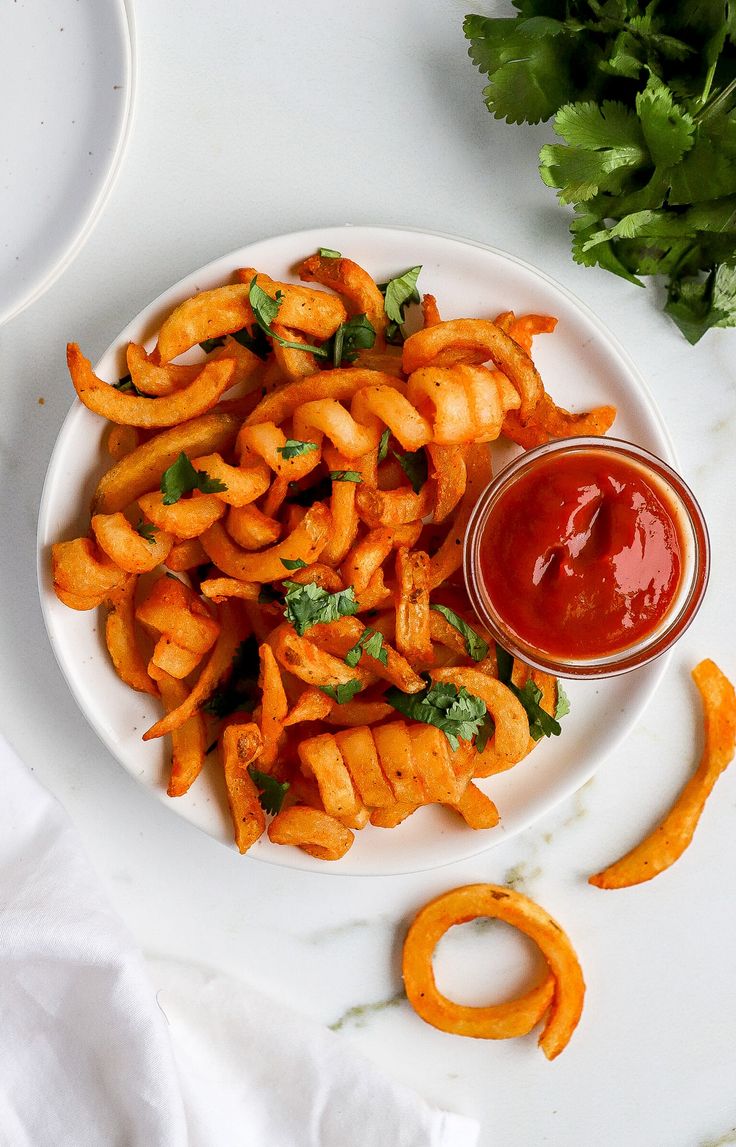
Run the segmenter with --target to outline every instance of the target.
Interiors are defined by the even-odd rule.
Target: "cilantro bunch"
[[[535,123],[553,118],[554,130],[565,142],[543,146],[540,155],[540,176],[577,214],[571,225],[573,258],[583,266],[599,265],[642,287],[641,277],[662,276],[667,289],[666,311],[693,345],[711,327],[736,326],[736,6],[728,0],[514,0],[519,15],[503,19],[467,15],[464,26],[472,61],[490,78],[483,95],[490,112],[510,123]]]

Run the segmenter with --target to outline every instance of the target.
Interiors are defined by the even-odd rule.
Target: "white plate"
[[[4,110],[0,132],[0,186],[3,192],[0,219],[0,324],[40,297],[73,259],[91,231],[112,186],[124,151],[133,102],[133,55],[128,15],[124,0],[14,0],[5,0],[0,10],[0,42],[5,46],[0,73],[0,105]]]
[[[551,394],[562,404],[577,409],[612,402],[619,408],[615,434],[641,444],[672,463],[674,454],[663,421],[635,367],[588,308],[538,270],[498,250],[441,235],[375,227],[326,228],[264,240],[215,261],[165,292],[125,328],[102,358],[97,371],[111,380],[123,373],[120,352],[129,341],[147,339],[174,305],[194,292],[226,282],[237,266],[257,266],[276,279],[288,279],[295,263],[321,246],[337,249],[364,265],[380,281],[415,264],[423,264],[420,288],[435,294],[444,317],[491,316],[505,309],[553,313],[560,319],[555,333],[535,340],[535,358]],[[328,865],[299,851],[260,840],[248,855],[293,867],[354,874],[389,874],[430,868],[475,855],[519,831],[582,785],[637,721],[665,669],[661,661],[618,678],[569,684],[573,712],[564,720],[562,736],[545,741],[520,765],[484,784],[499,806],[503,823],[495,830],[475,832],[447,810],[423,807],[396,830],[364,829],[343,861]],[[168,745],[140,740],[141,734],[159,715],[155,702],[128,689],[117,679],[108,660],[96,613],[77,613],[59,604],[51,588],[48,554],[51,542],[87,532],[86,510],[101,470],[103,422],[76,402],[63,425],[48,470],[39,520],[39,577],[43,610],[52,646],[78,704],[103,741],[130,773],[181,815],[216,838],[231,844],[231,831],[224,794],[212,760],[187,796],[172,801],[164,795]]]

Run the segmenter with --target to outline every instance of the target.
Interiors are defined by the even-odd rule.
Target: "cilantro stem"
[[[711,63],[707,74],[703,91],[700,97],[699,104],[703,105],[706,103],[709,96],[716,69],[717,59]]]

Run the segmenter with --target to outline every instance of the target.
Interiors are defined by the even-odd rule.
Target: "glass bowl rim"
[[[512,459],[496,474],[480,494],[468,520],[463,547],[463,570],[467,594],[476,615],[482,624],[502,647],[534,668],[563,678],[578,679],[614,676],[646,665],[670,649],[691,624],[701,605],[707,588],[710,571],[710,541],[705,517],[693,492],[677,471],[661,458],[644,448],[624,439],[594,436],[579,436],[553,441],[523,452]],[[542,459],[558,453],[595,451],[626,457],[652,472],[667,486],[670,499],[678,505],[691,537],[685,538],[693,549],[689,583],[686,592],[664,628],[659,626],[637,643],[606,655],[584,658],[562,658],[537,649],[509,630],[492,608],[489,595],[484,592],[479,570],[479,548],[487,518],[493,505],[507,487]]]

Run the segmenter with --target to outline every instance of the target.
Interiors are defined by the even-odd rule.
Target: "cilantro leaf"
[[[359,679],[352,679],[347,682],[339,684],[336,686],[319,686],[320,690],[339,704],[343,704],[352,700],[355,696],[364,687]]]
[[[262,329],[257,324],[251,331],[247,326],[231,333],[231,337],[241,345],[261,359],[266,359],[271,351],[271,347]],[[206,339],[199,344],[202,350],[208,354],[225,344],[226,336],[221,336],[216,338]]]
[[[540,177],[579,214],[571,226],[573,259],[584,266],[599,266],[642,287],[642,276],[662,276],[667,292],[666,311],[692,343],[711,327],[736,325],[730,294],[730,267],[736,264],[736,232],[724,217],[722,205],[736,194],[736,4],[731,0],[679,0],[672,4],[628,0],[515,0],[518,15],[504,19],[467,15],[464,26],[471,59],[490,80],[483,93],[489,110],[498,118],[533,123],[555,116],[554,129],[564,142],[544,145],[540,153]]]
[[[502,684],[508,685],[511,684],[514,661],[513,656],[496,642],[496,656],[498,677]]]
[[[334,593],[330,593],[314,583],[301,584],[288,580],[283,583],[287,588],[284,616],[293,626],[298,635],[302,636],[311,626],[337,620],[341,617],[354,615],[358,610],[359,606],[352,586]]]
[[[345,654],[344,661],[350,668],[355,668],[359,662],[363,652],[376,659],[383,665],[387,665],[388,654],[383,645],[383,635],[369,627],[364,630],[360,638]]]
[[[674,278],[670,284],[665,311],[676,323],[688,341],[693,345],[712,327],[736,326],[736,263],[724,263],[713,269],[705,276]]]
[[[495,724],[489,713],[486,713],[475,739],[474,746],[478,753],[482,753],[485,749],[489,741],[493,736],[495,732]]]
[[[264,811],[274,816],[281,810],[286,793],[290,786],[289,782],[280,782],[273,776],[257,769],[253,766],[248,766],[248,773],[259,791],[259,802]]]
[[[346,482],[358,484],[362,482],[363,478],[360,472],[349,470],[329,472],[329,477],[332,482]]]
[[[203,704],[202,709],[216,717],[223,718],[237,711],[252,711],[257,703],[257,685],[260,668],[260,661],[257,640],[252,635],[238,645],[227,676]]]
[[[657,76],[651,75],[643,92],[636,96],[635,106],[641,123],[642,131],[654,166],[670,167],[680,162],[685,154],[693,146],[695,126],[692,116],[675,102],[669,89]]]
[[[196,470],[185,453],[181,452],[177,460],[163,472],[160,485],[164,505],[172,505],[179,501],[183,494],[196,490],[206,493],[217,493],[227,491],[227,486],[218,479],[212,479],[206,472]]]
[[[310,441],[303,441],[291,439],[287,439],[284,445],[276,448],[278,452],[286,461],[318,449],[317,444]]]
[[[341,258],[341,253],[337,251],[327,248],[319,247],[317,252],[319,256],[323,258],[327,258],[336,259]]]
[[[298,570],[307,566],[307,562],[299,558],[295,559],[283,559],[282,557],[281,561],[285,568],[290,571]]]
[[[354,362],[360,349],[371,349],[375,343],[376,335],[375,329],[364,313],[353,317],[338,327],[332,339],[332,356],[333,364],[336,368],[344,362],[350,364]]]
[[[420,449],[414,452],[400,453],[393,451],[394,456],[408,478],[415,493],[419,492],[428,479],[428,466],[424,448]]]
[[[538,741],[543,736],[559,736],[562,730],[559,722],[542,708],[539,703],[542,697],[542,691],[530,677],[521,689],[510,683],[508,687],[521,703],[525,710],[529,721],[530,734],[533,740]]]
[[[390,429],[386,428],[383,432],[380,439],[378,450],[378,461],[379,463],[387,458],[389,440],[390,438]]]
[[[141,518],[135,528],[136,532],[150,544],[155,544],[155,535],[158,531],[159,528],[150,523],[147,523]]]
[[[562,730],[557,719],[542,709],[539,703],[542,697],[542,691],[530,677],[521,689],[512,682],[512,675],[514,660],[513,656],[496,643],[496,655],[499,680],[515,695],[526,711],[529,724],[531,737],[536,741],[543,736],[560,735]],[[558,703],[560,697],[558,691]]]
[[[272,324],[277,318],[283,299],[283,292],[277,290],[273,299],[259,285],[255,275],[251,282],[249,290],[249,300],[256,322],[263,332],[273,339],[283,347],[306,351],[321,357],[328,357],[328,351],[324,348],[305,343],[301,343],[288,340],[279,335],[272,330]]]
[[[246,327],[232,333],[232,338],[252,353],[263,360],[266,359],[271,351],[271,346],[265,332],[258,324],[252,330]]]
[[[471,14],[464,19],[464,34],[470,42],[469,55],[479,70],[489,76],[489,82],[482,92],[487,106],[496,119],[505,119],[510,123],[536,123],[550,118],[561,105],[576,97],[576,87],[573,71],[575,60],[575,37],[568,34],[564,22],[539,14],[530,19],[488,18]],[[535,4],[534,11],[539,12],[541,6]]]
[[[571,708],[569,699],[563,687],[562,683],[558,680],[557,685],[557,698],[554,715],[555,719],[558,721],[569,714]]]
[[[401,328],[405,320],[404,312],[407,305],[421,302],[421,297],[416,286],[421,266],[416,266],[409,269],[401,275],[391,279],[387,282],[378,286],[384,297],[384,309],[389,322],[386,332],[387,341],[394,344],[403,342],[403,334]]]
[[[444,732],[453,750],[459,749],[459,739],[470,741],[479,731],[487,712],[485,701],[468,692],[465,686],[460,687],[448,682],[431,682],[417,694],[407,694],[392,686],[383,696],[386,702],[410,719],[435,726]]]
[[[443,616],[464,638],[466,650],[469,657],[476,662],[482,661],[488,654],[488,643],[469,626],[457,613],[448,607],[440,604],[433,604],[429,607]]]
[[[142,392],[134,385],[130,373],[120,377],[116,383],[111,384],[114,388],[122,393],[126,393],[140,397],[152,397]]]

